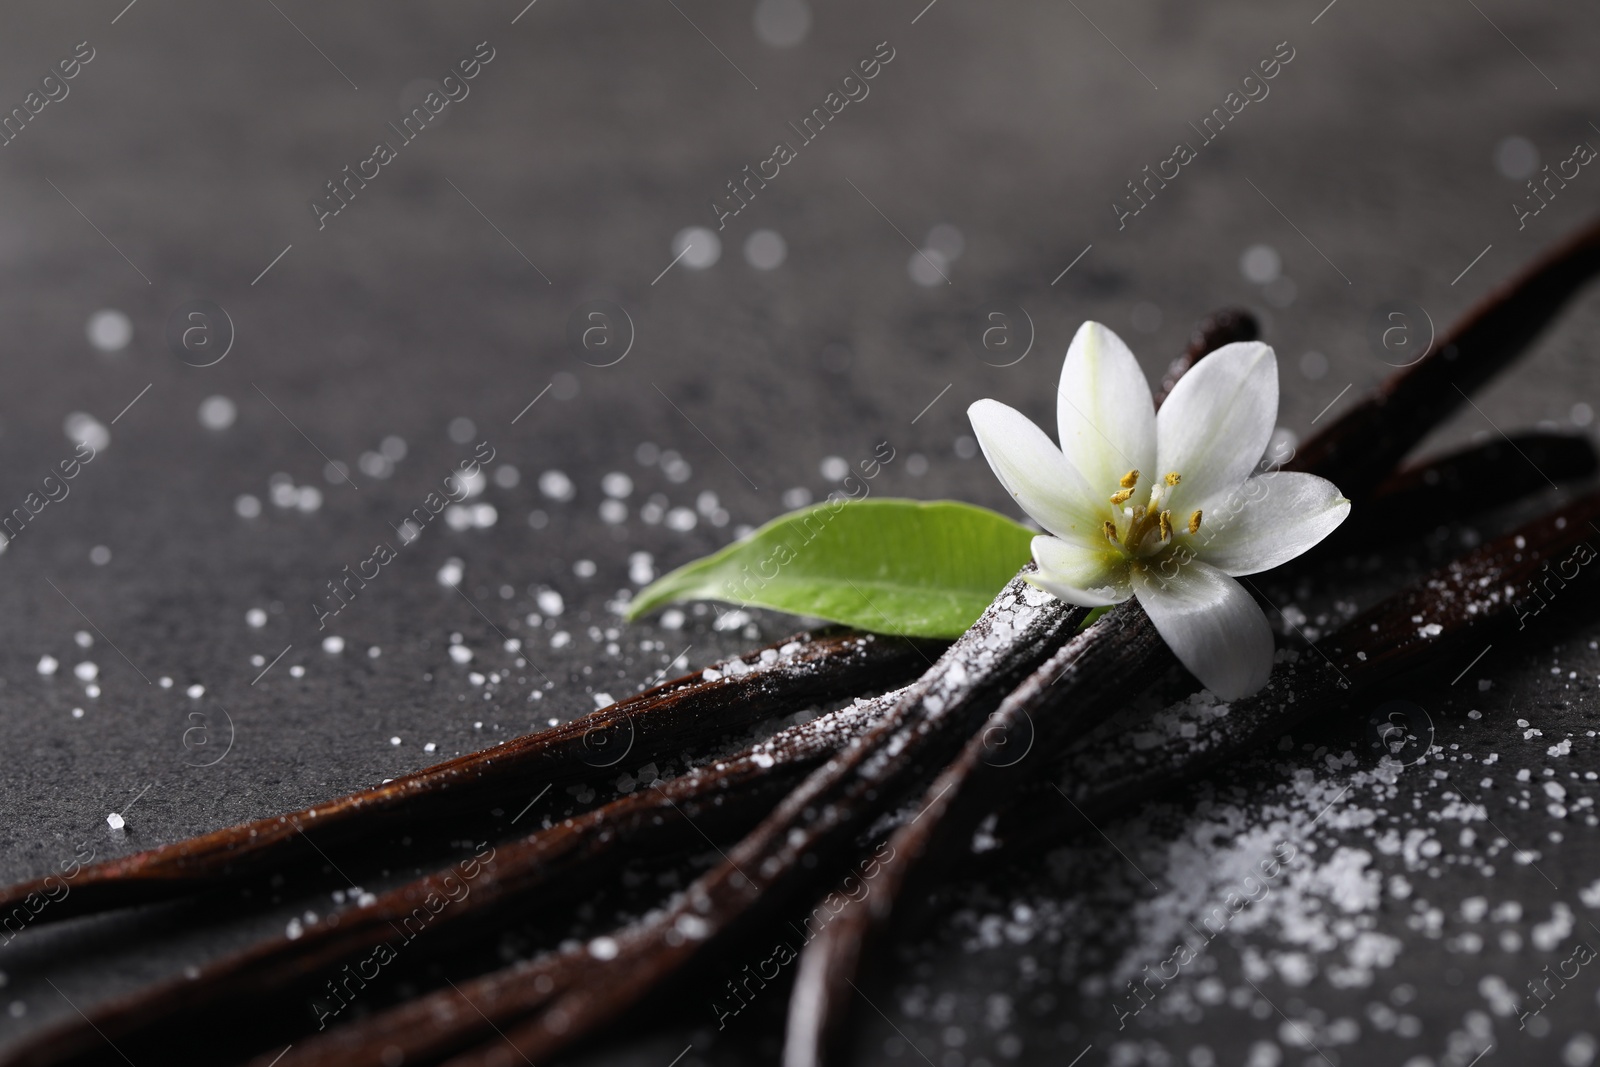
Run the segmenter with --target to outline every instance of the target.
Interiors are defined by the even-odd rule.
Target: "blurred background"
[[[9,881],[51,870],[85,841],[103,858],[296,807],[543,727],[793,628],[793,620],[677,609],[635,626],[619,615],[628,593],[784,511],[822,497],[886,439],[894,450],[874,493],[960,499],[1007,510],[963,413],[982,396],[1052,424],[1054,378],[1079,323],[1095,318],[1120,333],[1156,378],[1198,321],[1224,305],[1253,309],[1279,358],[1285,436],[1298,441],[1424,349],[1436,330],[1587,218],[1600,182],[1586,165],[1545,204],[1526,183],[1599,141],[1592,5],[1433,1],[310,4],[68,0],[0,15],[0,869]],[[1110,1002],[1188,910],[1208,907],[1234,843],[1333,796],[1372,760],[1339,760],[1350,745],[1293,743],[1244,780],[1200,788],[1112,833],[1141,876],[1098,840],[1042,857],[1024,875],[964,886],[860,1041],[860,1062],[1463,1065],[1493,1044],[1493,1063],[1593,1061],[1597,977],[1577,981],[1530,1034],[1503,1009],[1598,914],[1600,863],[1568,773],[1593,765],[1592,712],[1579,697],[1600,675],[1587,633],[1538,657],[1484,663],[1448,729],[1478,753],[1508,750],[1501,772],[1554,765],[1544,754],[1564,733],[1571,817],[1553,818],[1536,791],[1515,851],[1537,853],[1548,879],[1505,856],[1493,876],[1437,850],[1471,850],[1460,825],[1393,813],[1440,800],[1433,772],[1364,779],[1321,839],[1299,897],[1230,932],[1192,988],[1121,1030]],[[278,929],[300,907],[194,925],[169,914],[38,933],[0,948],[0,1040]],[[1600,302],[1581,299],[1514,371],[1428,442],[1429,450],[1534,425],[1588,433]],[[781,997],[721,1036],[709,1011],[588,1054],[596,1063],[771,1059],[781,1032]],[[402,524],[464,459],[490,457],[470,496],[421,530]],[[386,542],[398,550],[348,602],[328,588]],[[64,459],[92,454],[66,494],[43,483]]]

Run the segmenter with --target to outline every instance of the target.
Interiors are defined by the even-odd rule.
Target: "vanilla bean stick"
[[[1529,430],[1467,447],[1400,470],[1383,481],[1373,493],[1373,506],[1384,506],[1389,499],[1409,495],[1407,506],[1434,511],[1471,496],[1475,505],[1486,510],[1548,487],[1550,481],[1573,481],[1588,477],[1600,469],[1600,461],[1588,436]],[[1478,500],[1488,500],[1486,505],[1476,505]]]
[[[1375,544],[1387,544],[1434,530],[1449,522],[1481,514],[1549,488],[1552,481],[1558,484],[1590,478],[1600,467],[1595,448],[1585,436],[1528,431],[1469,447],[1399,471],[1379,485],[1368,505],[1353,511],[1324,556]]]
[[[815,771],[718,865],[663,908],[580,949],[555,954],[434,993],[294,1046],[280,1067],[379,1065],[385,1049],[397,1049],[409,1064],[461,1053],[466,1063],[483,1061],[473,1049],[503,1033],[528,1059],[538,1062],[637,1002],[653,988],[713,947],[737,948],[740,932],[819,878],[878,809],[944,762],[1003,695],[1066,640],[1084,616],[1019,579],[1014,579],[972,628],[924,675],[891,704],[877,724]]]
[[[1185,351],[1170,363],[1154,396],[1155,405],[1159,407],[1182,376],[1201,358],[1226,344],[1256,340],[1259,336],[1259,326],[1253,315],[1247,310],[1240,308],[1224,308],[1213,313],[1195,325]]]
[[[172,898],[257,875],[321,862],[320,852],[295,839],[304,831],[313,831],[319,849],[368,840],[394,827],[409,832],[417,822],[526,800],[547,784],[563,784],[596,776],[627,757],[630,767],[675,757],[685,746],[700,744],[771,717],[874,688],[901,683],[915,674],[938,644],[843,633],[802,634],[718,665],[722,678],[710,682],[695,674],[670,681],[560,726],[441,763],[386,783],[298,811],[254,821],[84,868],[71,880],[68,894],[38,912],[38,922],[51,922],[97,911]],[[0,890],[0,911],[10,911],[30,897],[53,889],[37,879]]]
[[[924,791],[919,816],[890,835],[887,857],[882,859],[868,891],[860,897],[845,897],[843,906],[802,951],[790,1002],[782,1067],[819,1067],[843,1032],[863,955],[886,929],[912,877],[921,885],[942,873],[984,818],[1022,782],[1035,777],[1046,760],[1086,727],[1109,716],[1140,687],[1129,679],[1156,678],[1176,660],[1135,602],[1125,602],[1077,635],[1012,691],[955,758]]]
[[[1218,713],[1217,709],[1181,706],[1163,714],[1150,730],[1156,743],[1144,748],[1128,745],[1126,735],[1090,738],[1071,755],[1066,769],[1070,795],[1087,816],[1096,818],[1123,811],[1313,717],[1326,718],[1348,707],[1354,697],[1409,673],[1459,676],[1490,644],[1502,649],[1525,635],[1540,635],[1541,592],[1586,609],[1600,579],[1600,570],[1586,565],[1600,552],[1600,494],[1591,494],[1565,505],[1427,575],[1362,614],[1290,662],[1279,664],[1267,689]],[[1046,837],[1037,815],[1018,812],[1000,824],[1007,850],[1036,848]]]
[[[279,937],[203,967],[197,975],[155,985],[93,1011],[90,1022],[74,1016],[14,1049],[5,1063],[71,1063],[105,1053],[107,1039],[130,1056],[171,1054],[175,1041],[216,1056],[253,1023],[265,1005],[300,1014],[301,1024],[280,1027],[290,1035],[311,1031],[319,1021],[318,1002],[328,1012],[341,1003],[333,992],[342,964],[369,957],[384,943],[398,950],[425,931],[427,945],[450,945],[462,928],[483,929],[496,921],[534,912],[616,876],[627,861],[640,856],[702,850],[708,842],[730,842],[750,831],[798,781],[875,723],[905,691],[899,690],[853,704],[784,730],[734,756],[696,768],[670,781],[654,783],[590,811],[497,847],[466,875],[455,865],[350,906],[290,937]],[[452,902],[415,919],[429,899]]]
[[[1559,486],[1590,479],[1600,467],[1600,456],[1586,437],[1564,434],[1529,432],[1495,439],[1404,468],[1387,478],[1312,555],[1286,564],[1279,575],[1297,575],[1319,562],[1356,553],[1389,549],[1459,523],[1487,516],[1497,509],[1550,490],[1552,482]]]
[[[1436,339],[1423,359],[1388,379],[1340,419],[1302,446],[1294,469],[1318,472],[1336,483],[1350,500],[1362,501],[1434,427],[1456,410],[1469,395],[1517,358],[1565,303],[1600,271],[1600,222],[1593,223],[1551,250],[1511,280],[1486,295],[1454,327]]]

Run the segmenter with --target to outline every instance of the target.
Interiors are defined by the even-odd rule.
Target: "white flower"
[[[1262,610],[1234,578],[1271,569],[1303,553],[1331,533],[1346,518],[1351,505],[1328,480],[1304,473],[1276,472],[1252,476],[1274,430],[1278,404],[1277,366],[1272,348],[1259,342],[1229,344],[1208,355],[1180,380],[1158,412],[1137,360],[1120,338],[1099,323],[1085,322],[1067,352],[1058,392],[1059,448],[1024,415],[994,400],[980,400],[968,409],[976,435],[994,472],[1028,514],[1050,533],[1031,542],[1038,573],[1028,580],[1069,604],[1102,607],[1136,597],[1178,659],[1214,693],[1227,701],[1249,695],[1265,685],[1271,670],[1275,642]]]

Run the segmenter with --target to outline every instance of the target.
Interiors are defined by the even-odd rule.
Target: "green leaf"
[[[1086,629],[1095,623],[1104,615],[1112,609],[1115,605],[1096,607],[1091,609],[1077,629],[1081,631]]]
[[[966,630],[1031,556],[1030,544],[1034,531],[988,509],[951,501],[923,502],[895,499],[832,500],[778,517],[746,539],[671,572],[642,590],[629,607],[630,620],[670,602],[701,599],[765,608],[843,623],[863,630],[909,636],[954,638]]]

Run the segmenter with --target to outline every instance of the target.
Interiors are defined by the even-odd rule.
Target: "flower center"
[[[1162,507],[1171,489],[1181,483],[1181,474],[1170,472],[1150,486],[1146,504],[1129,504],[1137,489],[1141,474],[1138,470],[1130,470],[1119,481],[1119,489],[1110,495],[1114,518],[1103,523],[1103,532],[1108,541],[1119,546],[1129,557],[1141,557],[1157,553],[1170,547],[1175,537],[1183,532],[1183,528],[1175,529],[1171,511]],[[1191,536],[1199,531],[1203,516],[1199,509],[1192,511],[1184,525]]]

